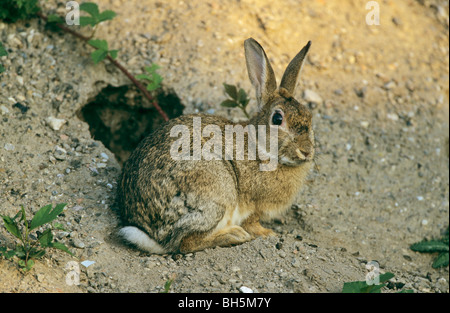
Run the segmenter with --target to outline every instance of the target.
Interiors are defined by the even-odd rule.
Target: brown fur
[[[309,48],[310,43],[292,60],[283,77],[280,89],[276,91],[276,82],[269,62],[262,47],[252,39],[248,39],[245,43],[247,65],[250,79],[256,90],[260,111],[245,125],[270,125],[271,117],[275,110],[281,110],[284,114],[285,125],[278,130],[278,165],[275,171],[260,171],[261,160],[223,160],[174,161],[169,153],[171,145],[176,139],[169,136],[171,128],[176,125],[186,125],[190,130],[192,139],[193,117],[201,117],[202,126],[215,123],[225,135],[225,125],[236,125],[224,118],[200,114],[182,116],[172,120],[143,140],[124,166],[118,189],[118,199],[124,223],[141,229],[167,252],[190,252],[216,246],[229,246],[243,243],[257,237],[274,235],[274,231],[261,227],[260,220],[268,220],[282,213],[291,206],[309,171],[314,154],[314,136],[312,128],[311,115],[307,108],[293,98],[294,90],[304,58]],[[248,134],[245,138],[246,147],[244,151],[247,156]]]

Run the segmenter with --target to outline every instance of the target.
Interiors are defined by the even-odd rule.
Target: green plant
[[[46,21],[50,29],[59,29],[76,37],[86,42],[96,50],[91,53],[92,60],[96,64],[105,59],[107,59],[132,81],[132,82],[144,95],[152,104],[165,121],[169,121],[169,118],[159,105],[156,99],[148,92],[159,88],[162,78],[156,71],[157,67],[152,66],[145,69],[150,74],[143,74],[136,77],[132,75],[129,71],[116,60],[118,54],[118,50],[109,50],[108,43],[106,40],[92,39],[95,33],[97,25],[102,22],[113,19],[116,15],[115,11],[108,10],[102,11],[101,13],[96,3],[86,2],[80,5],[79,9],[87,13],[91,16],[84,16],[80,17],[80,26],[92,26],[95,30],[90,36],[86,36],[65,25],[63,19],[57,15],[51,14],[53,15],[46,16],[40,12],[36,14]],[[148,80],[149,84],[145,87],[137,80],[142,78]]]
[[[1,42],[0,43],[0,57],[5,56],[8,54],[4,47],[3,46]],[[4,72],[5,70],[5,69],[1,63],[0,65],[0,73]]]
[[[163,79],[156,71],[160,68],[157,64],[153,64],[150,66],[148,66],[144,68],[147,73],[141,74],[136,76],[137,79],[142,79],[148,81],[146,88],[149,91],[153,91],[161,87],[160,86],[160,85],[163,80]]]
[[[112,59],[116,59],[117,57],[118,50],[109,50],[107,41],[105,40],[97,40],[93,39],[88,41],[88,45],[89,44],[96,49],[98,49],[91,53],[91,57],[94,63],[96,64],[103,60],[109,55]]]
[[[449,265],[449,229],[448,227],[444,234],[440,239],[428,240],[423,240],[419,242],[415,243],[410,246],[410,249],[417,252],[426,253],[439,253],[433,262],[431,267],[436,268],[445,267]]]
[[[15,256],[19,259],[18,264],[23,270],[28,271],[33,267],[35,259],[38,259],[45,255],[47,248],[53,248],[61,250],[73,256],[73,255],[64,244],[54,241],[52,230],[53,228],[63,230],[62,225],[58,223],[51,225],[49,223],[55,220],[63,211],[66,204],[57,204],[54,209],[51,204],[43,207],[37,211],[31,221],[27,220],[25,211],[23,205],[20,211],[13,217],[4,215],[0,215],[8,232],[19,240],[14,249],[9,249],[6,247],[0,247],[0,254],[7,258],[10,258]],[[49,225],[43,232],[37,231],[37,228],[49,224]]]
[[[108,20],[112,20],[116,15],[115,11],[110,10],[106,10],[100,13],[99,9],[97,4],[89,2],[85,2],[85,3],[80,4],[79,9],[86,12],[91,16],[81,16],[80,19],[80,25],[83,26],[89,25],[93,27],[94,27],[100,23]]]
[[[16,22],[17,20],[26,19],[31,17],[37,13],[40,9],[38,5],[38,0],[2,0],[0,3],[0,20],[4,20],[5,22],[12,23]]]
[[[379,275],[379,280],[380,284],[374,284],[370,285],[365,281],[345,282],[343,286],[342,292],[345,293],[381,293],[381,289],[387,285],[386,281],[387,282],[395,276],[393,273],[387,272],[387,273]],[[412,293],[413,291],[409,289],[400,291],[400,293]]]
[[[246,108],[250,100],[247,95],[247,94],[244,89],[240,88],[238,89],[235,85],[231,85],[224,83],[224,86],[226,94],[230,97],[230,99],[224,100],[221,104],[221,106],[226,107],[233,108],[237,107],[241,109],[247,118],[251,118],[246,110]]]
[[[169,293],[171,286],[176,277],[176,274],[172,274],[169,278],[165,283],[164,288],[164,290],[159,293]]]

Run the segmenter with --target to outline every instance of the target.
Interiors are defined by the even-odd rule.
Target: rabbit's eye
[[[283,121],[283,117],[281,113],[277,112],[276,111],[273,115],[272,120],[273,125],[281,125]]]

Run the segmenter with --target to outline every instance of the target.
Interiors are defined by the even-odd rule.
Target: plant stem
[[[246,107],[240,106],[239,106],[247,118],[248,119],[250,119],[250,117],[245,108]]]
[[[152,104],[165,121],[169,121],[169,118],[165,112],[162,109],[154,98],[138,80],[126,69],[117,61],[113,59],[108,54],[107,59],[128,77],[138,89],[142,91],[144,95]],[[59,23],[55,23],[57,27],[65,32],[69,33],[78,38],[86,42],[88,42],[91,38],[83,35]],[[37,15],[41,18],[46,21],[48,20],[47,16],[38,11]]]

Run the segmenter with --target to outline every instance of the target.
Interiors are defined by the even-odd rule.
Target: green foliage
[[[4,20],[5,22],[12,23],[22,19],[27,19],[36,14],[40,9],[38,5],[38,0],[0,0],[0,20]]]
[[[449,227],[442,238],[437,240],[436,239],[432,240],[423,240],[420,242],[415,243],[410,246],[410,249],[417,252],[426,253],[439,253],[432,265],[433,268],[445,267],[449,265]]]
[[[233,108],[237,107],[241,109],[248,119],[249,117],[250,119],[248,112],[247,114],[246,108],[250,100],[248,97],[246,91],[241,88],[238,89],[235,85],[231,85],[224,83],[225,93],[231,98],[226,100],[221,103],[221,106],[226,107]]]
[[[90,2],[87,2],[80,4],[80,10],[88,13],[91,16],[80,16],[80,24],[81,26],[85,26],[89,25],[93,27],[100,23],[108,20],[112,20],[116,15],[116,13],[115,12],[110,10],[106,10],[100,13],[99,9],[97,5],[97,4]]]
[[[380,284],[374,285],[376,284],[370,285],[366,283],[368,282],[364,281],[345,282],[343,286],[342,292],[345,293],[381,293],[381,289],[387,285],[387,282],[395,276],[393,273],[387,272],[387,273],[379,275],[379,280]],[[408,289],[398,292],[401,293],[411,293],[414,291]]]
[[[4,47],[3,46],[1,42],[0,43],[0,57],[5,56],[8,54]],[[1,63],[0,65],[0,73],[4,72],[5,70],[5,69]]]
[[[41,208],[34,216],[30,222],[27,220],[25,211],[22,205],[21,210],[13,217],[4,215],[0,215],[3,221],[5,227],[10,234],[17,238],[19,242],[13,250],[6,247],[0,247],[0,255],[8,259],[15,256],[19,259],[18,264],[23,270],[28,271],[33,267],[35,259],[38,259],[45,255],[45,249],[50,248],[58,249],[73,255],[66,246],[61,243],[54,241],[52,229],[63,229],[61,223],[56,223],[52,228],[51,225],[42,232],[35,231],[35,235],[30,234],[32,231],[55,220],[62,212],[66,204],[57,204],[54,209],[51,204]]]
[[[88,44],[97,49],[93,52],[91,53],[91,57],[94,63],[96,64],[105,59],[108,55],[109,54],[113,60],[114,59],[118,56],[117,55],[118,50],[109,50],[107,41],[105,40],[104,40],[93,39],[88,41]]]
[[[176,275],[175,274],[171,274],[173,275],[170,275],[169,279],[165,282],[164,289],[164,290],[159,293],[169,293],[170,289],[172,284],[175,279]]]
[[[383,274],[379,275],[379,280],[381,284],[375,285],[376,284],[370,285],[366,283],[368,282],[365,281],[344,282],[342,293],[380,293],[382,287],[386,286],[385,282],[394,277],[394,274],[388,272],[388,273]]]
[[[151,66],[147,66],[144,68],[147,73],[141,74],[136,76],[137,79],[142,79],[147,81],[147,84],[146,89],[149,91],[153,91],[161,87],[161,83],[164,79],[156,72],[160,67],[156,64],[152,64]]]

